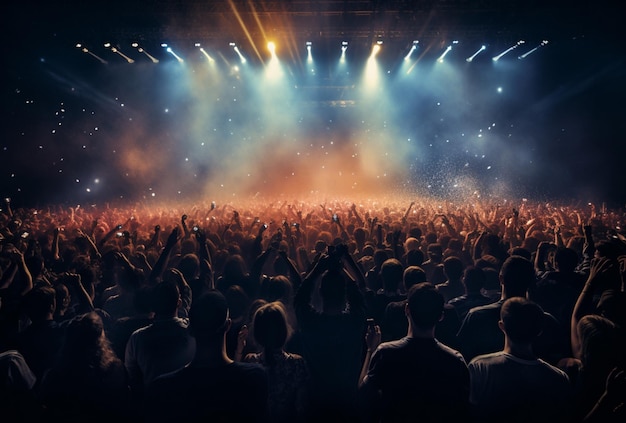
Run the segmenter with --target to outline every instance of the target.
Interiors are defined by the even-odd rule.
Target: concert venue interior
[[[620,35],[619,9],[610,2],[463,0],[399,1],[133,1],[69,2],[16,2],[4,7],[2,139],[0,153],[2,194],[22,204],[215,199],[239,199],[251,196],[337,196],[416,195],[461,200],[468,197],[560,199],[573,202],[600,201],[624,204],[625,113],[624,45]]]

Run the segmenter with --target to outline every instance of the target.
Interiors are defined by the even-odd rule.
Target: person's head
[[[443,316],[444,302],[444,298],[441,293],[437,290],[433,284],[426,282],[412,286],[407,296],[407,303],[406,310],[412,326],[420,330],[428,330],[433,329]]]
[[[447,279],[452,281],[456,281],[460,280],[463,274],[464,266],[462,260],[455,256],[450,256],[443,261],[443,267],[445,276],[446,275]]]
[[[537,304],[523,297],[514,297],[506,300],[501,307],[499,326],[509,340],[518,345],[530,345],[534,340],[543,331],[544,313],[541,307]]]
[[[485,285],[486,281],[486,277],[485,273],[482,269],[472,266],[465,269],[463,278],[463,282],[466,288],[466,293],[475,293],[480,292]]]
[[[292,300],[293,294],[293,287],[291,281],[287,277],[282,275],[277,276],[273,277],[269,280],[267,288],[267,299],[269,302],[276,301],[281,301],[285,304],[290,304]]]
[[[266,350],[279,350],[285,345],[291,334],[291,329],[288,323],[285,308],[281,302],[275,301],[261,306],[255,313],[253,327],[255,341]]]
[[[568,248],[558,248],[555,254],[554,259],[555,264],[557,269],[561,272],[568,273],[574,272],[578,264],[578,255],[574,249]]]
[[[526,297],[528,289],[535,283],[535,272],[534,267],[531,261],[521,256],[509,256],[504,262],[500,270],[499,278],[505,298],[516,297]]]
[[[104,326],[101,318],[96,312],[90,312],[76,317],[71,320],[66,328],[64,342],[60,356],[61,362],[67,367],[78,369],[84,369],[86,365],[90,368],[106,369],[110,363],[117,359],[104,332]]]
[[[353,235],[354,239],[359,247],[363,246],[365,242],[367,234],[364,228],[356,228],[353,233]]]
[[[164,281],[154,286],[152,296],[152,309],[157,317],[170,317],[176,315],[178,307],[180,307],[182,301],[180,295],[179,289],[176,283],[172,281]]]
[[[423,264],[424,260],[424,256],[423,252],[419,249],[414,249],[416,250],[409,250],[406,254],[406,262],[407,266],[420,266]]]
[[[223,278],[232,283],[236,283],[245,277],[246,271],[246,267],[245,262],[242,256],[236,254],[228,256],[225,261],[223,271]]]
[[[56,309],[56,293],[53,287],[46,286],[41,286],[33,289],[26,294],[24,298],[25,311],[30,320],[34,322],[52,319],[53,316]]]
[[[346,282],[341,270],[328,270],[322,276],[320,284],[320,294],[325,310],[341,310],[345,307],[346,295]]]
[[[389,256],[386,250],[382,249],[377,249],[374,253],[374,263],[375,267],[380,268],[385,261],[389,258]]]
[[[405,291],[408,292],[412,286],[416,285],[420,283],[427,282],[427,276],[425,272],[421,267],[417,266],[408,266],[403,273],[403,283]]]
[[[224,294],[225,298],[226,298],[231,318],[236,321],[239,319],[245,319],[247,315],[248,308],[250,304],[250,300],[244,289],[238,285],[232,285],[227,288]]]
[[[432,243],[428,245],[427,249],[427,253],[428,257],[430,260],[438,262],[442,260],[443,254],[443,250],[441,244],[437,243]]]
[[[580,319],[577,329],[581,342],[582,348],[582,353],[581,360],[583,364],[583,368],[596,372],[605,373],[603,380],[606,378],[606,374],[616,365],[624,362],[624,348],[623,335],[621,336],[618,328],[613,322],[606,318],[595,314],[589,314]]]
[[[200,268],[200,264],[198,256],[194,253],[189,253],[184,255],[179,262],[177,267],[183,275],[186,281],[190,282],[194,280],[197,276]]]
[[[408,237],[405,241],[404,245],[405,249],[407,252],[413,250],[419,249],[420,245],[420,241],[417,239],[413,237]]]
[[[69,290],[64,283],[57,283],[54,288],[56,295],[55,301],[57,306],[55,311],[58,313],[63,313],[70,307],[71,298]]]
[[[193,301],[189,314],[191,334],[196,338],[196,342],[202,344],[221,342],[223,343],[225,335],[230,328],[231,322],[227,301],[224,295],[215,289],[204,294],[197,299]]]
[[[393,292],[398,289],[403,279],[403,267],[400,261],[394,258],[391,258],[384,261],[381,267],[380,275],[383,283],[383,287],[385,291]]]

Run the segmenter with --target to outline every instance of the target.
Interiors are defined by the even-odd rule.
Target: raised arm
[[[169,260],[170,255],[173,248],[178,241],[179,233],[179,228],[175,227],[170,234],[168,238],[165,246],[162,251],[149,276],[149,282],[151,285],[155,285],[161,277]]]

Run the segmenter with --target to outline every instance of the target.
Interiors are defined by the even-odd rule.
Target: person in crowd
[[[372,295],[367,297],[367,316],[373,318],[376,324],[380,324],[383,318],[386,307],[390,302],[400,301],[406,297],[401,292],[401,287],[403,280],[404,269],[400,261],[394,258],[391,258],[384,261],[381,267],[380,274],[382,282],[382,288]]]
[[[408,330],[405,338],[380,344],[372,355],[367,373],[363,379],[360,388],[362,411],[367,421],[462,421],[468,417],[469,395],[469,372],[465,361],[459,352],[437,341],[435,337],[435,328],[438,321],[443,318],[443,296],[430,283],[426,282],[415,285],[410,289],[405,310],[408,323]]]
[[[87,421],[104,422],[118,421],[127,422],[133,421],[130,411],[130,393],[125,369],[123,364],[110,347],[101,318],[94,312],[74,317],[67,325],[64,343],[54,364],[44,375],[39,388],[39,395],[45,408],[44,421],[64,421],[70,423],[78,423]]]
[[[40,382],[46,370],[54,364],[57,354],[63,344],[64,326],[57,323],[53,318],[56,307],[56,293],[53,287],[42,286],[29,291],[24,300],[25,313],[30,320],[31,324],[18,334],[17,349],[22,355],[35,376],[36,380]]]
[[[335,249],[331,248],[328,253],[321,255],[311,271],[305,278],[295,296],[294,303],[301,339],[304,357],[310,371],[310,385],[309,389],[313,419],[333,418],[354,419],[356,415],[356,404],[358,381],[363,353],[363,336],[365,328],[365,306],[362,292],[365,286],[365,279],[344,245],[340,245]],[[320,279],[319,292],[322,303],[321,310],[315,309],[311,304],[311,297],[318,278]],[[347,277],[346,270],[351,271],[353,276]],[[358,282],[353,277],[360,278],[361,289]]]
[[[504,348],[500,351],[475,357],[469,362],[470,384],[470,401],[472,414],[475,421],[486,422],[537,422],[572,421],[573,388],[566,374],[562,371],[537,357],[533,350],[533,342],[542,331],[545,318],[541,307],[523,297],[511,297],[502,304],[498,325],[505,337]]]
[[[459,258],[455,256],[451,256],[444,259],[443,264],[443,268],[446,281],[435,286],[441,292],[444,297],[444,301],[447,302],[452,299],[465,293],[465,287],[462,281],[464,266],[463,261]]]
[[[470,309],[488,304],[492,302],[491,298],[486,296],[481,292],[485,285],[486,277],[484,271],[478,267],[470,266],[465,269],[462,280],[463,285],[465,290],[463,295],[458,296],[449,300],[447,303],[453,306],[462,322]]]
[[[218,291],[210,291],[194,301],[190,314],[190,325],[196,345],[196,349],[192,362],[180,369],[158,377],[148,388],[143,409],[145,421],[153,422],[192,421],[206,421],[269,422],[268,375],[260,364],[235,362],[226,355],[226,334],[231,326],[226,298]]]
[[[502,304],[508,299],[514,297],[527,297],[528,291],[535,282],[535,271],[532,263],[524,257],[518,256],[511,256],[504,261],[499,274],[502,291],[500,300],[493,303],[471,309],[463,321],[457,335],[457,345],[467,361],[479,355],[499,351],[504,347],[504,336],[498,325]],[[542,334],[536,338],[534,344],[535,352],[542,358],[552,364],[556,364],[559,360],[569,355],[569,344],[564,337],[554,316],[544,312],[545,321]]]
[[[133,400],[136,404],[140,404],[145,388],[155,379],[159,376],[179,369],[190,363],[194,356],[196,347],[195,342],[188,329],[189,321],[176,316],[178,309],[182,301],[178,287],[174,282],[168,281],[159,282],[153,289],[152,300],[152,309],[154,313],[154,322],[148,326],[139,329],[132,333],[126,345],[124,364],[128,373],[130,386],[133,394]]]
[[[253,333],[256,344],[261,348],[261,352],[247,354],[243,361],[262,364],[267,371],[269,382],[269,416],[271,422],[294,422],[305,421],[307,414],[307,395],[308,373],[306,364],[302,356],[284,351],[285,344],[291,335],[291,328],[288,323],[284,305],[279,300],[262,305],[254,314]]]
[[[427,280],[435,285],[445,282],[446,278],[444,274],[443,265],[443,249],[441,244],[435,242],[429,244],[427,248],[427,260],[423,262],[421,266],[427,274]]]

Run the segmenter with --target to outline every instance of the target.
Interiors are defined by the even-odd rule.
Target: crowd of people
[[[250,201],[161,206],[141,204],[130,205],[17,207],[7,199],[0,212],[0,417],[7,422],[217,421],[302,422],[334,421],[355,422],[623,422],[626,416],[626,292],[626,210],[525,201],[513,202],[475,199],[458,204],[437,200],[393,198],[363,201]]]

